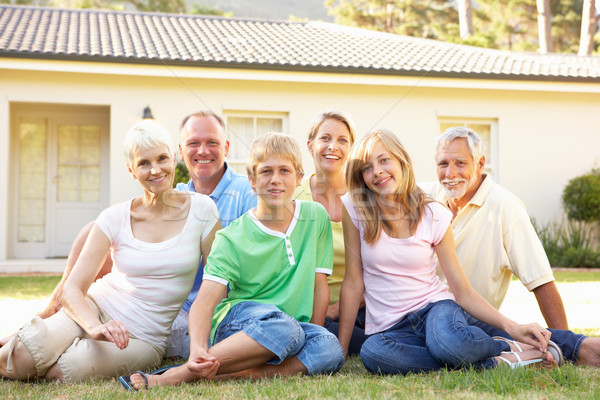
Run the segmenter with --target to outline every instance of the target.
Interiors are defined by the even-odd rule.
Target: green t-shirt
[[[295,200],[296,205],[293,219],[285,234],[265,227],[255,216],[252,209],[227,227],[217,232],[204,272],[204,279],[218,282],[229,286],[229,295],[217,307],[213,318],[211,337],[214,338],[215,331],[232,307],[241,302],[248,301],[274,305],[284,312],[301,322],[309,322],[312,316],[315,273],[331,274],[333,261],[332,237],[330,220],[324,208],[318,203]]]

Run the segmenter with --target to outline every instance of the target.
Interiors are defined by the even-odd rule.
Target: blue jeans
[[[336,372],[343,366],[344,359],[341,347],[336,337],[324,328],[315,324],[299,322],[273,305],[247,301],[238,304],[233,307],[216,329],[214,343],[218,343],[238,332],[242,332],[276,355],[269,364],[280,364],[284,359],[294,356],[307,368],[309,375]]]
[[[551,333],[551,340],[557,344],[561,349],[566,360],[574,363],[577,359],[582,341],[587,338],[587,336],[575,333],[571,331],[566,330],[548,329]],[[478,320],[466,312],[468,323],[479,327],[490,336],[500,336],[513,339],[509,334],[503,331]]]
[[[477,368],[491,368],[498,365],[493,357],[498,355],[503,351],[511,351],[508,343],[493,339],[479,328],[468,324],[466,317],[467,313],[453,300],[443,300],[429,304],[419,311],[409,314],[393,327],[383,332],[372,335],[365,341],[361,351],[361,357],[364,365],[370,372],[384,374],[402,374],[432,371],[448,367],[455,368],[470,366]]]
[[[364,333],[365,319],[365,307],[361,307],[358,311],[356,319],[348,349],[348,355],[359,355],[363,344],[369,336]],[[333,320],[326,318],[324,325],[326,329],[337,337],[339,329],[339,323],[337,320]]]

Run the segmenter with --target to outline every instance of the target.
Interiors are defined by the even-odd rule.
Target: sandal
[[[123,386],[129,391],[137,391],[137,390],[131,382],[131,380],[130,376],[126,375],[127,376],[120,376],[118,379]],[[135,371],[134,374],[140,374],[143,378],[145,382],[145,388],[147,391],[148,387],[148,378],[146,374],[144,372],[140,371]]]
[[[547,352],[548,352],[552,355],[554,360],[558,361],[558,365],[559,367],[563,365],[564,363],[564,358],[563,353],[561,349],[556,343],[551,340],[550,340],[547,347]]]
[[[501,354],[514,354],[517,360],[516,362],[513,362],[504,357],[500,355],[495,357],[503,361],[512,369],[518,368],[538,363],[545,361],[544,359],[540,358],[538,358],[530,360],[522,360],[518,352],[514,352],[510,351],[511,352],[501,352]]]
[[[562,366],[564,363],[564,358],[563,353],[559,346],[554,342],[550,340],[547,346],[547,351],[552,355],[554,360],[558,361],[558,366]],[[492,339],[496,340],[500,340],[508,343],[514,345],[519,352],[523,351],[519,344],[514,340],[499,336],[493,336]]]

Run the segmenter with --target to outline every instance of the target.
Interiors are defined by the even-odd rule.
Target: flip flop
[[[130,375],[125,375],[127,376],[120,376],[118,379],[121,384],[129,391],[137,391],[137,390],[131,382]],[[135,371],[134,374],[137,373],[141,375],[144,379],[145,383],[145,388],[147,391],[148,387],[148,380],[147,376],[144,372],[140,371]]]
[[[167,370],[172,369],[172,368],[181,366],[183,364],[176,364],[174,365],[166,366],[158,369],[147,374],[150,375],[160,375],[167,371]]]

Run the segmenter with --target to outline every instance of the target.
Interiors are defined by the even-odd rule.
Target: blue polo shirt
[[[225,172],[218,185],[209,196],[216,204],[219,214],[221,225],[225,227],[249,210],[257,206],[257,201],[256,195],[251,188],[247,177],[241,174],[234,172],[225,162]],[[201,262],[192,289],[182,308],[188,313],[191,306],[196,297],[202,281],[203,273],[203,263]],[[196,192],[193,182],[190,180],[188,184],[178,183],[175,190]]]

